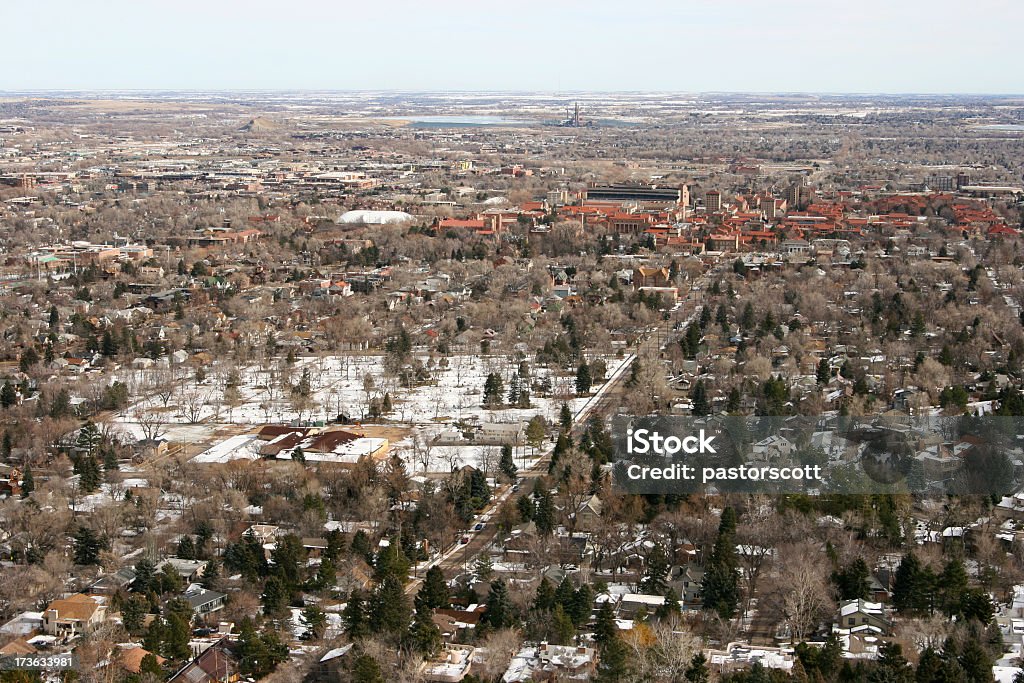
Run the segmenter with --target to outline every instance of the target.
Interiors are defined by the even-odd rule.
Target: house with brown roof
[[[634,272],[633,282],[635,286],[643,287],[647,286],[658,287],[666,287],[671,285],[670,271],[667,267],[639,266]]]
[[[123,649],[119,652],[116,658],[117,663],[127,672],[135,674],[141,673],[142,660],[149,654],[153,654],[156,659],[158,664],[162,665],[166,659],[141,647],[136,646]]]
[[[170,678],[168,683],[235,683],[241,678],[240,671],[240,662],[233,650],[233,644],[225,637],[211,646]]]
[[[39,651],[23,639],[19,638],[7,644],[0,648],[0,657],[26,656],[35,654]]]
[[[44,629],[47,634],[69,638],[74,637],[104,621],[106,617],[106,608],[100,601],[93,597],[82,594],[76,594],[66,598],[61,598],[50,603],[44,612]]]

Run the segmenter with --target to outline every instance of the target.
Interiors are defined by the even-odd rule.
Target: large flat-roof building
[[[686,205],[689,201],[689,192],[685,185],[678,187],[662,187],[647,185],[595,185],[584,190],[583,200],[585,204],[590,203],[612,203],[616,204],[633,203],[643,206],[658,207]]]

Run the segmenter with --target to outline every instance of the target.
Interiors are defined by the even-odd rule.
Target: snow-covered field
[[[223,362],[208,370],[206,380],[197,384],[190,373],[184,373],[167,388],[168,368],[129,371],[137,393],[149,395],[114,417],[115,427],[139,439],[155,432],[172,442],[195,443],[210,439],[223,424],[254,425],[321,421],[328,423],[341,413],[356,421],[366,416],[371,402],[389,395],[393,409],[384,416],[384,422],[411,426],[413,435],[391,446],[409,461],[410,471],[423,472],[424,454],[412,455],[414,441],[424,444],[455,423],[471,424],[524,422],[539,414],[549,422],[557,422],[561,403],[567,403],[575,416],[590,398],[574,396],[575,375],[531,367],[530,384],[550,381],[551,391],[543,396],[531,391],[530,408],[483,408],[483,388],[489,372],[502,376],[506,394],[519,363],[505,356],[465,355],[433,359],[424,354],[416,356],[428,370],[431,379],[411,388],[402,388],[395,377],[385,374],[383,355],[345,355],[298,359],[294,364],[254,365],[237,369],[237,388],[225,389],[231,369]],[[479,463],[493,457],[492,470],[497,464],[497,448],[482,446],[441,446],[433,448],[427,471],[450,471],[448,467]],[[196,458],[201,462],[222,462],[232,458],[255,458],[251,441],[233,436]],[[625,360],[605,356],[608,378],[623,367]],[[311,393],[305,400],[290,389],[300,385],[305,372]],[[522,447],[515,453],[518,466],[534,453]]]

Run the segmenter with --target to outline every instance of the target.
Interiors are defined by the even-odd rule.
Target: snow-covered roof
[[[354,210],[343,213],[336,222],[348,224],[392,224],[414,220],[412,215],[402,211],[391,211]]]
[[[320,662],[322,663],[345,655],[353,648],[353,644],[350,643],[340,647],[330,650],[321,657]]]
[[[876,614],[880,616],[884,616],[884,609],[881,603],[875,602],[871,602],[860,599],[855,599],[843,604],[840,611],[842,616],[846,616],[859,611],[868,614]]]

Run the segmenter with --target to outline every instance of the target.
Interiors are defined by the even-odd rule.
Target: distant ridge
[[[275,130],[279,127],[277,123],[264,117],[257,117],[252,119],[242,126],[239,130],[243,132],[267,132]]]

